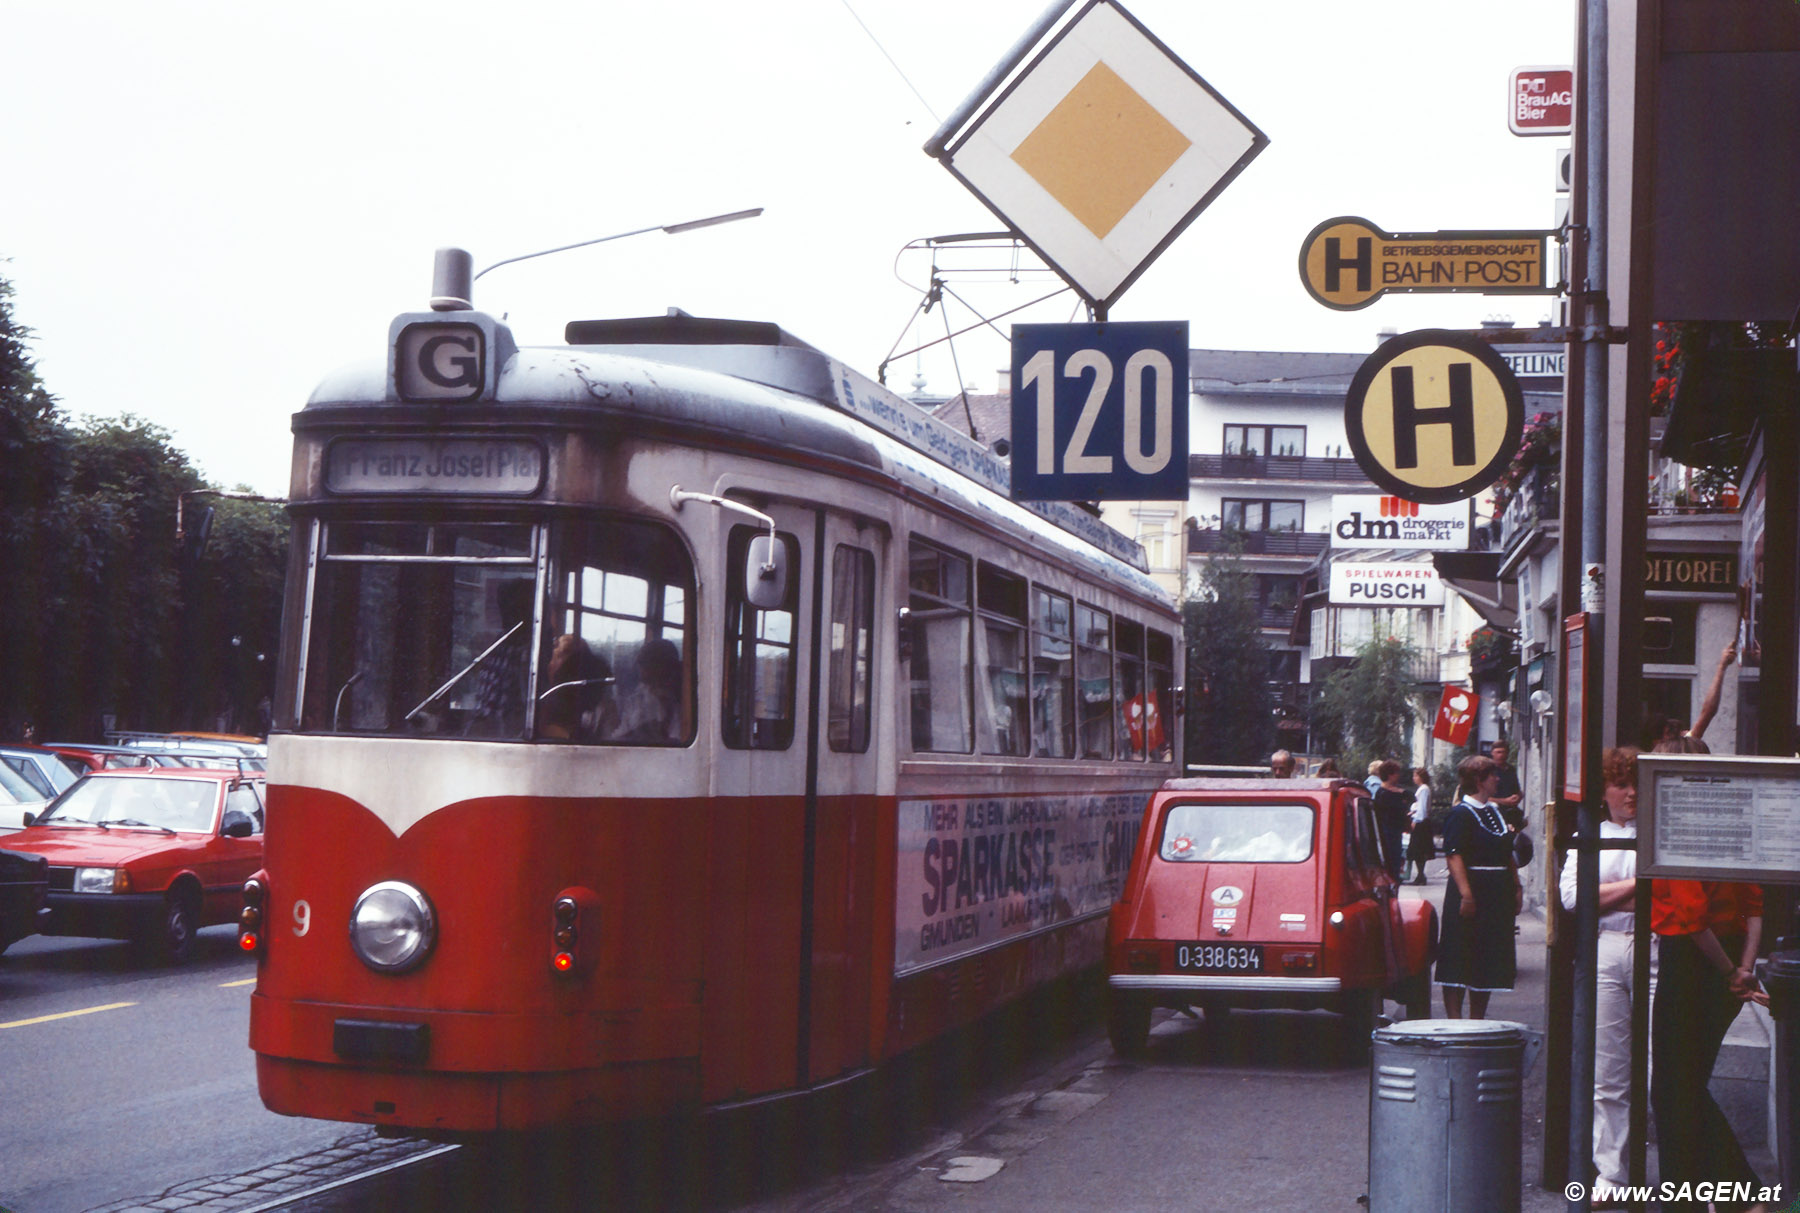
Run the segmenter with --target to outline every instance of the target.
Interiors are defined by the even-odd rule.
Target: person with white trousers
[[[1593,1159],[1600,1183],[1621,1186],[1627,1183],[1625,1151],[1628,1136],[1635,921],[1636,852],[1630,849],[1604,849],[1599,852],[1599,934],[1596,976]],[[1636,838],[1638,750],[1633,746],[1605,750],[1602,765],[1604,784],[1602,796],[1609,817],[1600,823],[1600,838]],[[1565,909],[1575,910],[1577,857],[1571,852],[1565,859],[1560,880],[1560,896]],[[1655,950],[1652,954],[1649,997],[1655,988]]]

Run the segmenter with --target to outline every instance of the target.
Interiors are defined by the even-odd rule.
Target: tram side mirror
[[[744,575],[746,596],[751,604],[761,610],[780,609],[787,602],[788,568],[786,547],[767,534],[755,536],[748,545]]]

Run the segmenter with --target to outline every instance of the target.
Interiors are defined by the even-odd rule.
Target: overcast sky
[[[526,251],[748,207],[767,208],[761,219],[670,237],[660,232],[500,268],[476,285],[477,306],[509,317],[522,344],[559,342],[566,320],[686,311],[772,321],[870,375],[886,354],[945,332],[941,314],[913,318],[929,261],[900,251],[915,238],[995,228],[996,220],[920,146],[1045,8],[1047,0],[516,0],[512,5],[314,0],[298,5],[125,0],[0,0],[0,263],[46,384],[72,415],[133,413],[164,426],[212,482],[280,495],[287,489],[289,419],[329,370],[380,356],[392,315],[425,307],[436,246],[467,247],[479,267]],[[1557,138],[1518,138],[1505,122],[1510,69],[1572,62],[1575,0],[1516,0],[1502,7],[1441,0],[1127,0],[1125,7],[1270,137],[1268,148],[1113,307],[1114,320],[1188,320],[1196,348],[1367,351],[1380,328],[1469,327],[1496,313],[1527,325],[1552,314],[1551,297],[1413,296],[1342,314],[1311,301],[1296,273],[1301,240],[1323,218],[1357,214],[1390,231],[1552,227]],[[992,337],[896,362],[888,381],[905,392],[922,372],[931,391],[995,390],[1008,354]],[[956,291],[991,315],[1053,290],[1040,274],[1014,286],[1004,274],[952,280]],[[1067,294],[1013,319],[1063,322],[1075,316]],[[953,303],[956,328],[975,318]]]

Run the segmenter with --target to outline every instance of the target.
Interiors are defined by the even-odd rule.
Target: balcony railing
[[[1197,454],[1189,456],[1190,479],[1243,480],[1320,481],[1351,484],[1370,484],[1368,477],[1354,459],[1272,455],[1240,455]]]
[[[1327,549],[1328,535],[1287,530],[1267,531],[1248,531],[1193,528],[1188,531],[1188,549],[1191,554],[1206,554],[1230,550],[1234,543],[1241,544],[1241,554],[1256,556],[1292,556],[1315,557]]]
[[[1509,498],[1501,517],[1500,549],[1508,552],[1529,533],[1549,522],[1554,522],[1559,518],[1560,502],[1559,484],[1556,472],[1546,467],[1534,469],[1528,473],[1516,492]]]

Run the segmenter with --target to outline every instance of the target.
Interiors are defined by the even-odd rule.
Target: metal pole
[[[1569,1149],[1569,1180],[1584,1183],[1592,1171],[1592,1144],[1598,925],[1598,850],[1605,695],[1609,684],[1604,663],[1607,496],[1608,332],[1606,212],[1608,159],[1607,0],[1585,0],[1581,79],[1583,98],[1582,142],[1585,164],[1582,218],[1586,228],[1581,282],[1576,293],[1579,341],[1583,344],[1582,433],[1581,609],[1588,614],[1589,681],[1584,690],[1583,796],[1578,813],[1575,979],[1572,1008]],[[1588,1208],[1585,1195],[1567,1201],[1571,1213]]]
[[[943,159],[947,145],[958,129],[964,125],[977,109],[1025,58],[1041,39],[1073,4],[1076,0],[1053,0],[1044,12],[930,138],[922,149],[931,157]]]

